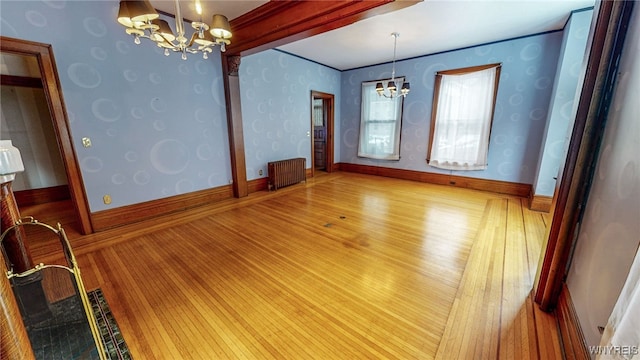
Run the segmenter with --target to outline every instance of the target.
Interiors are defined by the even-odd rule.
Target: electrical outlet
[[[263,175],[263,171],[261,168],[258,172],[258,175],[261,176]]]
[[[107,194],[103,196],[103,200],[104,204],[108,205],[111,204],[112,200],[111,196]]]
[[[92,146],[92,144],[90,138],[86,137],[83,137],[82,139],[82,143],[85,148],[88,148]]]

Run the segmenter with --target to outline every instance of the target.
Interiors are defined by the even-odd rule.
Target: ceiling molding
[[[369,0],[367,1],[271,1],[251,11],[232,20],[231,25],[233,32],[232,44],[227,47],[226,56],[241,55],[248,55],[272,48],[342,27],[370,17],[401,9],[422,1],[406,0]]]

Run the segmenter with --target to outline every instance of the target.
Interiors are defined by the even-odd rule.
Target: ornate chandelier
[[[224,15],[214,14],[210,26],[200,20],[191,22],[194,31],[190,38],[186,37],[183,20],[180,9],[179,0],[175,0],[175,22],[176,36],[172,31],[169,25],[165,20],[159,19],[159,15],[148,0],[121,0],[120,3],[117,21],[126,27],[126,33],[132,35],[136,44],[140,44],[140,38],[145,38],[155,42],[157,46],[164,49],[164,55],[169,56],[170,52],[180,52],[183,60],[187,60],[187,53],[195,54],[202,53],[204,59],[208,59],[208,54],[212,52],[214,46],[219,45],[222,52],[226,51],[226,45],[230,44],[231,33],[228,19]],[[202,9],[199,0],[196,0],[196,11],[201,17]]]
[[[379,96],[383,96],[388,98],[392,98],[396,96],[397,92],[397,88],[395,84],[395,71],[396,51],[397,39],[399,36],[399,32],[394,32],[390,35],[394,37],[394,51],[393,56],[392,75],[391,79],[387,84],[388,95],[381,81],[376,84],[376,90]],[[410,90],[410,86],[409,82],[403,82],[400,92],[400,96],[406,97]]]

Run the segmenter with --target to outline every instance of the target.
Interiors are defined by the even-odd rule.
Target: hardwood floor
[[[294,358],[348,359],[361,358],[407,359],[548,359],[561,358],[555,316],[538,311],[530,294],[547,221],[546,214],[529,211],[523,198],[387,178],[339,172],[316,177],[302,184],[272,192],[262,192],[196,209],[83,237],[61,218],[78,259],[87,289],[102,288],[135,359]],[[51,243],[29,239],[35,262],[54,261]],[[21,208],[21,214],[36,216],[46,208]]]

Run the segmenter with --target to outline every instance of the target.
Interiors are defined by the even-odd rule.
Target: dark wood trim
[[[401,1],[387,0],[348,1],[270,1],[255,9],[230,21],[231,28],[233,33],[232,43],[227,47],[227,54],[232,55],[248,55],[279,46],[345,26],[370,17],[397,10],[415,4],[421,1],[407,0]]]
[[[430,123],[429,138],[427,146],[426,161],[428,164],[431,158],[432,147],[435,129],[435,121],[438,109],[438,103],[440,88],[441,81],[442,77],[436,75],[434,82],[434,92],[432,100],[432,110],[430,119]]]
[[[419,2],[414,0],[397,1],[393,0],[343,1],[270,1],[250,12],[233,19],[230,24],[233,32],[233,38],[222,58],[223,79],[227,112],[227,118],[234,196],[239,197],[248,196],[249,190],[246,175],[246,164],[244,148],[243,130],[238,73],[240,62],[240,55],[248,55],[341,27],[369,17],[403,8]]]
[[[13,86],[34,88],[38,88],[42,89],[43,87],[42,81],[40,78],[32,77],[20,76],[0,74],[0,85],[7,86]]]
[[[268,178],[266,177],[262,177],[264,178],[260,178],[252,180],[248,182],[248,190],[250,194],[253,193],[261,191],[268,190]]]
[[[563,286],[555,312],[558,323],[558,328],[563,342],[561,342],[566,359],[588,360],[590,358],[585,338],[576,312],[568,289],[565,284]]]
[[[59,185],[50,187],[17,191],[14,191],[15,196],[18,207],[24,207],[46,203],[66,200],[70,199],[70,193],[68,185]]]
[[[243,125],[241,105],[241,97],[238,70],[242,59],[238,56],[222,56],[222,62],[223,78],[225,97],[228,133],[233,184],[232,184],[234,196],[238,198],[244,197],[248,195],[248,187],[246,173],[246,163],[244,147]]]
[[[313,99],[323,99],[323,106],[326,106],[325,113],[327,114],[326,133],[325,171],[330,173],[333,169],[334,161],[334,139],[335,99],[333,94],[316,91],[311,91],[311,105],[310,103],[311,110],[310,120],[311,124],[311,165],[310,163],[311,170],[309,178],[315,176],[315,166],[314,162],[315,150],[315,145],[313,137],[314,124],[313,119]]]
[[[233,197],[233,190],[231,185],[227,185],[215,188],[203,190],[185,194],[145,202],[92,213],[91,218],[92,224],[95,231],[101,231],[173,213],[231,198]]]
[[[530,194],[529,198],[530,202],[530,207],[529,205],[530,210],[545,212],[550,212],[552,204],[553,197],[548,196],[536,195]]]
[[[552,221],[548,231],[547,244],[538,275],[535,282],[535,300],[544,311],[552,311],[558,302],[566,274],[570,266],[571,249],[575,244],[577,231],[586,205],[599,153],[599,149],[607,118],[607,113],[613,91],[621,52],[629,22],[633,1],[601,1],[594,14],[595,24],[590,41],[587,45],[589,52],[583,84],[578,103],[576,116],[569,144],[567,157],[555,191]]]
[[[51,45],[0,36],[0,51],[10,53],[27,56],[35,56],[38,60],[42,78],[43,88],[53,122],[53,126],[65,169],[71,198],[73,203],[81,233],[86,234],[93,232],[91,225],[90,213],[80,169],[74,147],[63,98],[57,69]]]
[[[501,68],[501,63],[491,63],[493,64],[479,65],[462,68],[459,68],[447,70],[444,70],[436,72],[436,75],[458,75],[485,70],[496,67]],[[499,76],[496,77],[499,78]],[[497,88],[497,82],[496,85]]]
[[[481,179],[451,175],[416,171],[410,170],[389,168],[345,163],[340,163],[339,167],[341,171],[351,172],[395,178],[442,185],[446,185],[458,187],[492,192],[524,197],[528,197],[531,190],[531,184],[514,183],[502,181]]]

